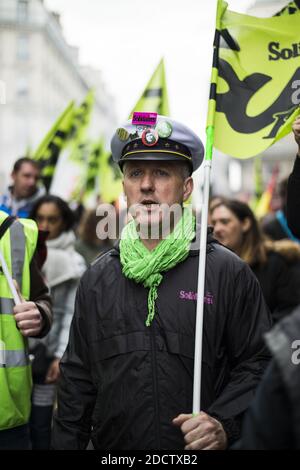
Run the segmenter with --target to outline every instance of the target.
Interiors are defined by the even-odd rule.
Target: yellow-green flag
[[[74,161],[81,162],[84,158],[85,149],[86,143],[86,135],[89,124],[90,124],[95,98],[94,90],[90,89],[87,94],[84,100],[80,105],[80,106],[74,109],[74,116],[70,139],[70,153],[69,158]]]
[[[86,140],[84,144],[81,145],[82,157],[80,162],[82,165],[82,170],[78,181],[71,195],[71,199],[76,200],[81,202],[85,200],[92,194],[96,192],[98,188],[98,181],[99,173],[100,159],[103,153],[104,146],[103,145],[103,137],[99,141],[93,142]]]
[[[41,178],[47,190],[50,188],[56,165],[61,151],[66,145],[70,136],[74,115],[74,102],[72,101],[58,118],[52,127],[46,135],[32,156],[33,159],[38,160],[41,170]]]
[[[214,122],[214,146],[222,152],[237,158],[246,158],[254,156],[262,152],[290,132],[293,121],[300,113],[299,103],[300,99],[299,85],[300,75],[300,49],[299,36],[300,10],[291,15],[284,15],[268,18],[259,18],[228,11],[226,2],[219,0],[218,5],[217,27],[218,39],[217,58],[214,64],[212,84],[215,88],[215,96],[211,96],[209,108],[215,107]]]
[[[169,106],[165,70],[164,61],[162,58],[160,62],[149,81],[143,93],[131,112],[129,116],[129,120],[131,118],[134,112],[155,112],[162,115],[169,116]]]
[[[72,198],[81,201],[87,201],[92,194],[100,196],[102,202],[110,203],[116,201],[122,192],[122,183],[119,175],[116,175],[111,161],[111,153],[105,150],[104,137],[95,142],[86,142],[85,149],[86,158],[83,163],[85,164],[83,168],[80,180],[73,192]]]
[[[249,203],[250,207],[254,212],[260,200],[263,193],[263,186],[262,165],[262,159],[260,156],[256,156],[253,160],[254,180],[254,187],[255,189],[254,194],[252,198]]]
[[[122,192],[123,188],[121,179],[116,177],[114,169],[110,163],[111,153],[106,151],[105,150],[100,159],[99,172],[99,189],[100,195],[102,202],[111,203],[117,200]]]
[[[92,144],[90,152],[87,161],[87,170],[85,188],[85,193],[88,194],[95,191],[97,184],[97,179],[99,175],[100,160],[104,154],[104,140],[102,137],[99,141]]]

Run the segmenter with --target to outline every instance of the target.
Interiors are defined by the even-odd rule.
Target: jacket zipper
[[[151,332],[151,349],[152,371],[153,393],[154,397],[155,419],[155,429],[156,433],[155,434],[156,448],[159,449],[161,448],[160,441],[160,431],[159,408],[159,400],[158,391],[157,368],[156,350],[155,335],[155,328],[153,324],[150,326]]]

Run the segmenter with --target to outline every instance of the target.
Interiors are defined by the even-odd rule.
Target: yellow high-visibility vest
[[[8,284],[0,265],[0,411],[0,430],[10,429],[28,423],[31,409],[31,400],[32,380],[27,341],[16,327],[16,323],[13,313],[14,301]],[[27,219],[18,219],[13,222],[0,241],[0,248],[13,279],[17,280],[24,298],[28,301],[30,293],[30,263],[36,247],[38,234],[38,230],[34,221]],[[0,225],[9,216],[0,210]]]

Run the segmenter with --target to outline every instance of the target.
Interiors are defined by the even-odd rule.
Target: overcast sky
[[[126,119],[130,111],[141,94],[147,82],[161,58],[165,59],[171,116],[186,123],[204,139],[207,104],[212,56],[212,46],[215,23],[216,0],[153,0],[146,2],[139,0],[45,0],[46,6],[60,13],[65,36],[69,43],[80,47],[80,60],[83,65],[91,65],[101,70],[107,89],[115,98],[116,113],[120,121]],[[228,0],[230,10],[244,12],[254,0]]]

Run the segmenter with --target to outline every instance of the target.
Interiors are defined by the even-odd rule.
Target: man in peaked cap
[[[123,184],[131,219],[122,231],[121,239],[115,247],[97,259],[82,278],[78,291],[68,347],[61,362],[61,380],[58,395],[58,409],[54,424],[53,447],[57,449],[85,449],[91,437],[95,448],[100,450],[159,449],[225,449],[239,437],[241,418],[247,408],[268,359],[268,354],[261,339],[262,333],[270,328],[270,320],[257,280],[244,262],[208,235],[205,298],[203,351],[202,412],[194,418],[191,413],[192,405],[195,326],[199,253],[198,245],[193,243],[199,229],[191,210],[183,207],[193,191],[192,171],[199,167],[203,158],[203,146],[200,140],[190,129],[167,117],[138,113],[114,133],[111,145],[114,160],[120,165],[124,177]]]

